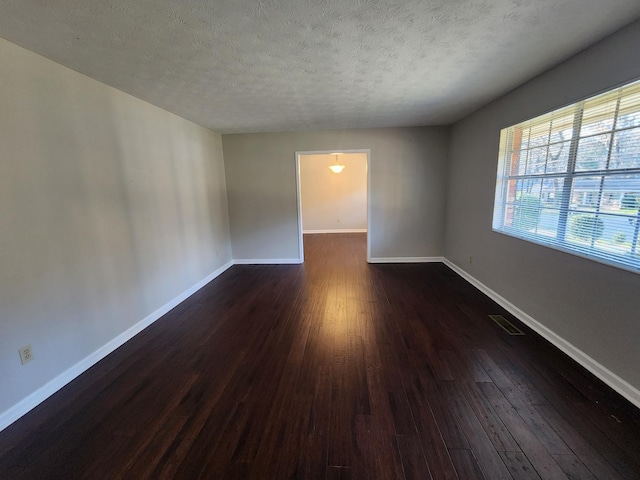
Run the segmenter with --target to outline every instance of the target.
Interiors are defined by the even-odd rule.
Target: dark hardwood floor
[[[365,235],[359,234],[305,236],[306,263],[302,266],[235,266],[0,434],[0,479],[167,479],[487,479],[640,479],[640,412],[512,317],[442,264],[368,265],[365,260]],[[504,314],[528,335],[508,336],[487,315]]]

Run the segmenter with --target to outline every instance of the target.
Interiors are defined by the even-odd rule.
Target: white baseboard
[[[569,342],[539,322],[475,278],[458,266],[445,258],[444,263],[450,268],[493,300],[533,330],[555,346],[636,406],[640,408],[640,391]]]
[[[320,234],[341,233],[366,233],[368,229],[327,229],[325,230],[303,230],[303,234]]]
[[[442,263],[445,259],[442,257],[376,257],[368,259],[368,263]]]
[[[91,354],[32,393],[4,412],[0,414],[0,432],[34,408],[91,367],[112,352],[174,308],[232,266],[233,262],[229,261],[193,286],[162,306]]]
[[[266,265],[289,264],[300,264],[304,262],[298,258],[285,258],[283,259],[233,259],[232,261],[234,265]]]

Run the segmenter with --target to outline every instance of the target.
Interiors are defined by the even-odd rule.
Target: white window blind
[[[640,81],[631,84],[513,126],[501,131],[493,226],[496,231],[634,271],[640,273],[640,247],[639,243],[640,213]]]

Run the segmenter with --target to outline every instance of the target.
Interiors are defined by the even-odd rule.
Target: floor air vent
[[[501,315],[489,315],[490,318],[504,330],[510,335],[525,335],[525,333],[523,332],[503,316]]]

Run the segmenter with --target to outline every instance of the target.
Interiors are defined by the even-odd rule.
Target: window
[[[502,130],[501,135],[493,223],[493,229],[499,232],[631,270],[640,273],[640,247],[639,242],[640,212],[640,82],[631,84]]]

